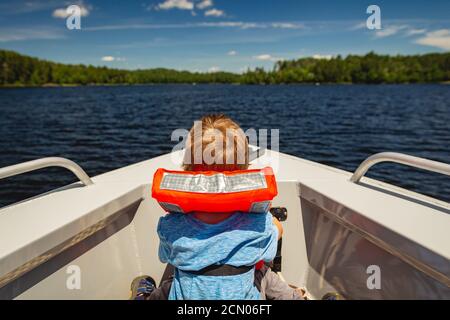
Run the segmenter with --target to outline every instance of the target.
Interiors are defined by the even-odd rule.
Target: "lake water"
[[[450,163],[450,85],[370,85],[290,86],[175,85],[140,86],[0,89],[0,167],[48,156],[60,156],[74,160],[92,176],[144,160],[170,151],[175,143],[170,140],[171,131],[178,128],[189,129],[193,121],[206,113],[223,112],[235,119],[244,128],[280,129],[280,151],[353,172],[361,161],[376,152],[395,151]],[[450,177],[392,164],[379,164],[367,175],[450,202]],[[48,169],[0,181],[0,206],[15,202],[73,182],[74,177],[62,169]]]

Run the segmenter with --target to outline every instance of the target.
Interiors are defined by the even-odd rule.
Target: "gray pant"
[[[264,300],[304,300],[298,291],[288,285],[286,282],[282,281],[280,277],[267,266],[265,264],[261,269],[255,271],[255,284],[261,294],[261,298]]]

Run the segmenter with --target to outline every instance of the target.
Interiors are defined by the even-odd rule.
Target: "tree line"
[[[256,83],[263,84],[294,83],[366,83],[370,84],[393,83],[425,83],[450,81],[450,53],[434,53],[422,55],[397,56],[379,55],[371,52],[363,56],[351,55],[343,58],[339,55],[330,59],[305,58],[294,60],[277,62],[273,70],[268,72],[262,69],[245,72],[240,82],[252,84]]]
[[[162,68],[143,70],[125,70],[91,66],[64,64],[51,62],[23,55],[10,51],[0,50],[0,85],[7,86],[39,86],[52,84],[57,85],[79,85],[102,84],[141,84],[164,83],[229,83],[238,82],[239,75],[227,72],[201,73],[196,72],[180,71]]]
[[[227,72],[212,72],[204,73],[172,70],[163,68],[139,70],[125,70],[82,65],[76,65],[56,63],[22,55],[12,51],[0,50],[0,86],[28,86],[57,85],[125,84],[187,83],[225,83],[248,84],[280,84],[303,83],[418,83],[441,82],[450,81],[450,53],[436,53],[421,55],[400,56],[379,55],[372,52],[363,56],[351,55],[344,58],[338,56],[328,59],[303,58],[295,60],[278,61],[272,70],[258,68],[239,74]]]

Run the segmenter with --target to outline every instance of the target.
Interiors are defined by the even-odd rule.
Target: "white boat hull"
[[[279,194],[272,205],[286,207],[289,213],[287,221],[283,222],[282,273],[288,283],[307,288],[311,298],[319,299],[328,292],[337,291],[346,299],[450,299],[450,234],[450,209],[448,204],[373,180],[363,178],[362,184],[350,183],[350,173],[276,152],[268,152],[259,159],[259,165],[271,164],[279,168],[276,174],[279,186]],[[128,299],[131,280],[145,273],[158,280],[162,277],[166,266],[159,261],[156,228],[159,217],[165,214],[150,194],[152,175],[158,167],[177,169],[172,155],[166,155],[92,178],[95,184],[87,187],[72,186],[0,210],[0,299]],[[373,288],[372,274],[373,266],[378,266],[380,273],[380,288]]]

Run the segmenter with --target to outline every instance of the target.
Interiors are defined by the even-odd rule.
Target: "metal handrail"
[[[402,164],[409,166],[426,170],[439,173],[450,176],[450,165],[448,164],[431,160],[408,155],[399,153],[391,152],[383,152],[371,156],[363,161],[351,177],[350,181],[358,183],[361,179],[372,166],[378,163],[385,162],[392,162]]]
[[[49,167],[61,167],[69,170],[86,186],[92,185],[94,183],[91,179],[87,174],[79,165],[72,161],[64,158],[56,157],[49,157],[30,161],[19,164],[6,167],[0,169],[0,179],[9,177]]]

